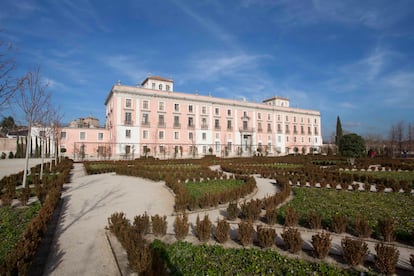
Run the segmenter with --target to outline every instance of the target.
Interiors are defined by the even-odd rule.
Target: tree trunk
[[[28,168],[29,164],[29,152],[31,145],[31,122],[29,122],[28,133],[26,138],[27,144],[26,142],[25,160],[25,167],[23,177],[23,188],[26,188]]]

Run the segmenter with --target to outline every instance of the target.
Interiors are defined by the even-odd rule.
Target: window
[[[164,139],[164,131],[159,131],[158,136],[159,139]]]
[[[204,131],[202,134],[202,140],[206,140],[206,134]]]
[[[142,135],[143,139],[148,139],[148,130],[143,130],[143,134]]]
[[[260,111],[258,114],[258,119],[261,120],[262,118]]]
[[[247,121],[243,121],[243,130],[247,130],[248,128],[248,122]]]
[[[143,103],[143,107],[142,108],[146,110],[150,109],[149,108],[149,104],[148,100],[144,100]]]
[[[132,113],[130,112],[125,112],[125,125],[132,125]]]
[[[314,134],[317,135],[318,135],[318,128],[316,126],[314,129]]]
[[[247,112],[245,111],[243,111],[243,117],[246,118],[247,118]]]
[[[207,147],[204,145],[202,149],[204,155],[205,154],[207,153]]]
[[[63,130],[60,134],[60,138],[62,139],[66,139],[66,132],[64,131]]]
[[[277,120],[280,121],[281,119],[280,120],[280,115],[278,115]]]
[[[268,113],[267,116],[269,118],[267,118],[269,122],[271,119],[271,114]]]
[[[215,119],[215,129],[220,129],[220,123],[219,119]]]
[[[308,135],[311,135],[312,134],[311,129],[311,127],[308,127]]]
[[[166,91],[170,91],[170,85],[166,85]]]
[[[232,112],[232,110],[230,109],[227,110],[227,115],[230,116],[231,116]]]
[[[304,126],[301,126],[301,134],[304,134]]]
[[[296,122],[296,116],[294,116],[294,122]]]
[[[293,129],[294,134],[297,134],[297,126],[295,125],[294,124]]]
[[[227,129],[230,130],[232,129],[232,121],[231,120],[227,120]]]
[[[80,139],[81,140],[85,140],[86,136],[86,133],[84,132],[80,132],[80,137],[79,135]]]
[[[148,126],[149,124],[149,117],[147,113],[143,113],[142,116],[142,125]]]
[[[162,90],[162,84],[159,84],[159,90]]]
[[[289,136],[286,136],[286,142],[289,142]]]
[[[285,118],[288,123],[289,119],[287,115]]]
[[[46,132],[43,130],[42,129],[39,133],[40,138],[41,137],[45,137],[46,136]]]
[[[130,99],[126,99],[125,102],[125,107],[127,108],[131,108],[132,106],[132,100]]]
[[[175,112],[179,112],[180,108],[180,105],[177,103],[175,103],[174,106],[174,110]]]
[[[165,127],[165,125],[164,114],[159,114],[158,122],[158,126],[161,127]]]
[[[179,139],[179,132],[174,132],[174,139],[177,140]]]
[[[202,106],[202,114],[206,114],[207,113],[207,109],[206,106]]]
[[[202,118],[202,123],[201,128],[205,128],[204,129],[208,128],[207,123],[207,122],[206,118]]]
[[[130,129],[126,129],[125,133],[125,137],[128,138],[132,137],[131,136],[131,130]]]
[[[278,136],[278,141],[280,144],[281,140],[281,136]]]
[[[174,116],[174,127],[180,127],[180,116]]]
[[[267,125],[267,131],[270,132],[272,131],[271,125],[269,122]]]
[[[190,139],[188,140],[193,140],[193,132],[189,132],[188,138]]]
[[[161,153],[165,153],[165,147],[162,145],[160,145],[159,148],[159,152]]]
[[[156,90],[155,89],[156,84],[154,83],[152,83],[152,89]]]
[[[193,117],[188,117],[188,127],[194,127],[194,121]]]
[[[285,125],[285,129],[286,133],[289,133],[289,125]]]
[[[280,133],[282,132],[281,125],[282,124],[277,124],[277,132]]]
[[[166,110],[165,109],[165,105],[164,107],[165,103],[163,102],[159,102],[159,109],[157,110],[162,111]]]
[[[294,138],[294,143],[298,142],[297,141],[297,138],[295,136]]]
[[[215,136],[216,139],[220,139],[220,133],[216,133]]]
[[[193,113],[193,105],[189,105],[188,107],[188,111],[189,113]]]
[[[215,115],[219,115],[219,108],[215,108]]]
[[[258,122],[258,131],[261,132],[262,132],[262,123],[260,122]]]
[[[99,133],[98,134],[98,140],[103,140],[104,135],[105,134],[101,132]]]

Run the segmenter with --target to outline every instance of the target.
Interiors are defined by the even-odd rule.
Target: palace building
[[[125,86],[119,82],[112,87],[105,101],[106,111],[106,120],[104,128],[94,127],[80,127],[62,129],[67,140],[59,143],[66,148],[67,155],[75,157],[80,154],[84,157],[135,158],[146,155],[161,158],[179,158],[200,157],[210,154],[224,157],[262,155],[276,156],[294,153],[305,154],[319,152],[322,145],[321,120],[319,111],[290,107],[289,99],[277,96],[265,100],[261,103],[249,102],[244,99],[236,100],[179,92],[174,92],[174,80],[155,76],[146,78],[139,86]],[[74,139],[67,139],[69,131]]]

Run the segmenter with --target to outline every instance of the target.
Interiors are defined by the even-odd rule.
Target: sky
[[[243,0],[237,1],[203,0],[193,1],[187,0],[118,1],[96,0],[16,0],[0,2],[0,40],[10,42],[14,45],[17,68],[13,74],[22,74],[38,66],[56,105],[63,115],[64,122],[91,115],[97,117],[103,125],[105,118],[104,102],[112,86],[119,80],[126,85],[140,83],[150,74],[174,79],[174,90],[232,99],[245,99],[256,102],[276,95],[290,98],[292,107],[320,110],[322,120],[322,134],[327,141],[336,128],[336,119],[339,115],[345,132],[355,132],[361,135],[379,134],[386,138],[392,125],[399,122],[414,123],[414,1],[410,0],[354,0]],[[19,111],[9,110],[17,117]]]

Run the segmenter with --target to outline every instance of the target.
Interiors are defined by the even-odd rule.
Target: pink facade
[[[249,156],[260,153],[274,156],[295,153],[304,154],[318,152],[322,146],[321,123],[319,111],[301,109],[289,107],[289,100],[281,97],[276,97],[266,100],[261,103],[254,103],[243,100],[233,100],[193,94],[173,92],[173,81],[159,77],[149,77],[139,86],[127,86],[119,84],[113,86],[105,102],[106,108],[106,130],[101,130],[104,134],[104,139],[100,141],[107,143],[112,157],[118,158],[147,155],[155,156],[161,158],[186,157],[194,157],[212,153],[221,156]],[[88,151],[97,153],[97,146],[88,147],[87,143],[98,144],[96,134],[87,135],[85,142]]]

